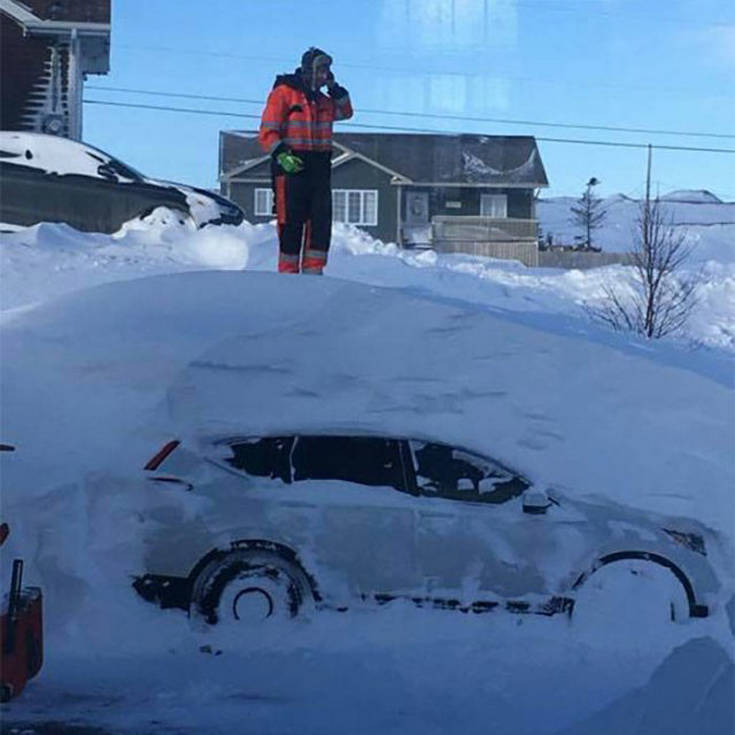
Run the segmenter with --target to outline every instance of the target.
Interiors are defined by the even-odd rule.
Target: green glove
[[[276,160],[284,171],[289,174],[297,173],[303,170],[304,166],[303,160],[293,153],[289,151],[290,152],[283,152],[277,155]]]

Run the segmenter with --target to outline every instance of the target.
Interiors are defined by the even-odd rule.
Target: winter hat
[[[311,47],[302,55],[301,62],[301,72],[309,75],[315,67],[323,65],[332,65],[333,59],[326,52],[316,47]]]

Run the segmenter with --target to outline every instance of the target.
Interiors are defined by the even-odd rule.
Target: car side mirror
[[[523,493],[522,500],[523,512],[531,514],[545,514],[552,503],[547,493],[543,490],[531,487]]]

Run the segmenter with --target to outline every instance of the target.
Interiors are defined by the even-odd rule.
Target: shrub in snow
[[[659,200],[645,199],[641,205],[636,225],[631,275],[623,285],[608,282],[603,285],[604,298],[600,304],[585,304],[592,317],[616,329],[633,331],[648,338],[659,338],[681,331],[696,303],[697,290],[703,279],[701,270],[693,271],[684,269],[691,254],[691,246],[687,244],[686,232],[675,230],[673,223],[666,219]]]

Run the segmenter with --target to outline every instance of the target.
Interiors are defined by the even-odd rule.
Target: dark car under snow
[[[198,227],[213,224],[241,224],[244,215],[237,205],[216,193],[181,184],[150,179],[108,154],[91,146],[55,136],[3,130],[0,134],[0,222],[7,225],[28,226],[43,222],[64,222],[81,231],[114,233],[127,221],[147,216],[161,206],[180,214],[181,221],[189,219]]]

